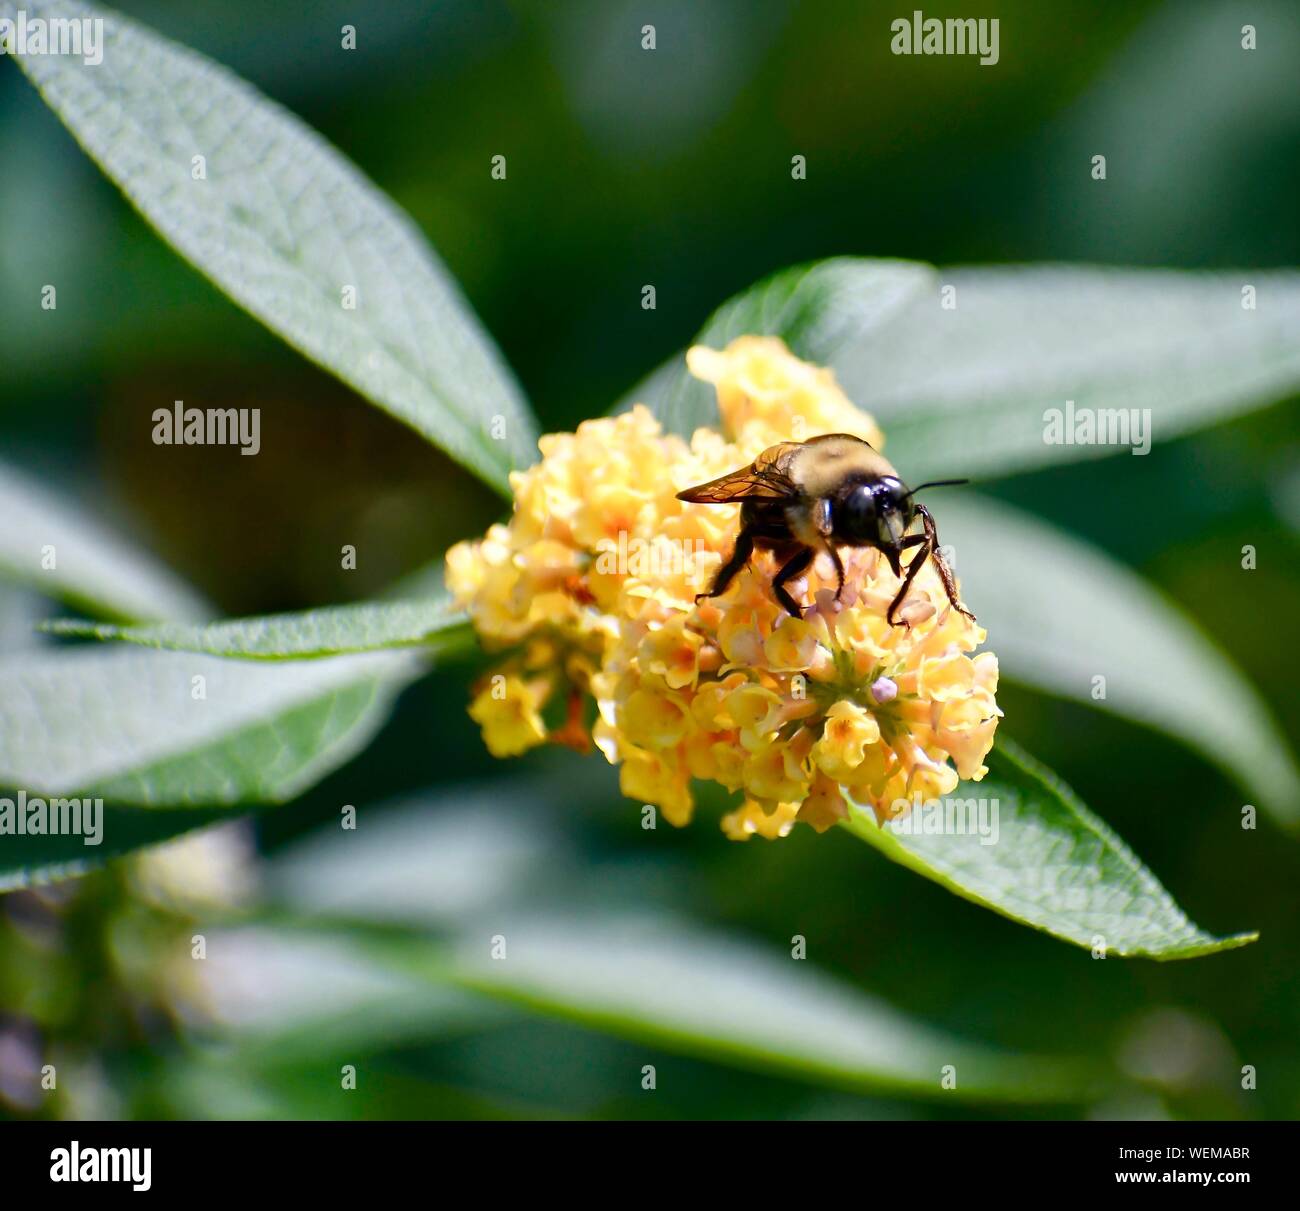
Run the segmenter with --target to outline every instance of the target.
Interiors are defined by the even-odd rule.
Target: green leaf
[[[988,641],[1007,677],[1030,687],[1097,707],[1152,727],[1196,748],[1289,826],[1300,822],[1300,779],[1286,741],[1263,701],[1232,662],[1155,589],[1093,546],[1010,507],[969,493],[952,493],[936,511],[942,544],[952,553],[964,597],[988,631]],[[1105,677],[1105,698],[1093,699],[1094,677]]]
[[[1148,435],[1162,442],[1242,412],[1279,401],[1300,388],[1300,274],[1290,271],[1218,271],[1210,273],[1046,265],[1003,268],[967,268],[940,271],[940,284],[955,286],[955,308],[944,311],[937,291],[917,298],[834,360],[845,392],[874,415],[887,435],[890,458],[913,482],[940,475],[982,477],[1116,453],[1115,445],[1046,444],[1044,413],[1073,401],[1078,409],[1150,409]],[[1242,307],[1245,284],[1256,290],[1256,310]]]
[[[727,302],[706,325],[694,342],[719,347],[744,331],[782,336],[799,357],[833,367],[848,396],[883,425],[890,458],[911,483],[934,477],[983,477],[1116,453],[1115,445],[1047,444],[1045,413],[1072,400],[1078,409],[1150,409],[1150,422],[1141,432],[1161,442],[1242,412],[1276,402],[1300,388],[1300,275],[1290,271],[1185,272],[1054,265],[934,270],[909,262],[831,260],[777,274]],[[713,388],[690,379],[680,355],[658,368],[620,403],[646,402],[669,430],[688,435],[698,425],[717,425]],[[1242,286],[1256,288],[1256,310],[1242,307]],[[953,307],[945,308],[940,287],[954,286]]]
[[[858,258],[835,258],[778,272],[727,302],[711,316],[694,342],[719,349],[741,334],[780,335],[795,353],[811,362],[829,362],[836,353],[860,341],[914,299],[932,292],[935,271],[929,266],[915,262]],[[691,377],[682,355],[676,355],[624,398],[619,409],[640,401],[651,408],[669,431],[688,436],[696,427],[718,423],[714,388]]]
[[[989,772],[981,782],[965,782],[942,803],[954,805],[955,821],[964,822],[965,831],[919,832],[928,822],[916,808],[896,826],[879,827],[869,811],[855,807],[843,826],[896,861],[961,896],[1008,917],[1090,950],[1103,943],[1107,954],[1165,960],[1190,958],[1246,945],[1258,937],[1253,932],[1215,938],[1192,923],[1156,879],[1113,832],[1081,803],[1070,789],[1008,741],[1000,740],[987,761]]]
[[[536,458],[534,423],[516,382],[446,269],[405,214],[308,126],[226,69],[124,17],[70,0],[0,0],[0,12],[11,17],[21,6],[31,19],[103,19],[103,63],[89,67],[72,55],[23,56],[16,61],[91,157],[168,242],[233,299],[299,351],[426,437],[505,494],[509,469]],[[193,179],[194,157],[205,157],[205,179]],[[355,289],[355,310],[343,306],[347,287]],[[504,441],[491,434],[497,416],[504,430]]]
[[[153,648],[188,651],[254,660],[276,660],[314,658],[386,649],[418,647],[433,655],[444,655],[469,646],[474,637],[465,616],[452,608],[445,596],[422,601],[369,602],[202,625],[163,624],[155,626],[125,627],[59,619],[42,628],[52,634],[121,641]]]
[[[206,611],[202,600],[161,565],[108,530],[95,519],[56,498],[43,483],[0,462],[0,577],[31,585],[49,597],[64,600],[92,613],[125,620],[201,617]]]
[[[75,647],[0,660],[0,786],[25,789],[29,795],[97,795],[113,806],[169,807],[287,801],[347,760],[369,741],[386,716],[397,691],[424,666],[409,653],[375,653],[312,661],[274,663],[226,660],[199,654]],[[15,838],[0,838],[0,852],[7,852]]]

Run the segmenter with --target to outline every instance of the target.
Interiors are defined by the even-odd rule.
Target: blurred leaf
[[[1103,942],[1108,954],[1166,960],[1190,958],[1247,945],[1259,936],[1252,933],[1217,938],[1194,926],[1156,879],[1102,820],[1093,815],[1063,783],[1009,742],[1001,741],[988,758],[989,773],[979,782],[965,782],[942,802],[981,801],[983,831],[913,833],[926,822],[914,812],[894,826],[879,827],[869,811],[856,807],[844,826],[892,859],[961,896],[1008,917],[1089,949]],[[959,816],[969,831],[972,820]]]
[[[49,597],[61,599],[93,613],[126,620],[202,617],[206,610],[200,597],[149,556],[104,528],[96,519],[54,497],[45,485],[0,462],[0,575],[34,586]],[[53,549],[54,567],[43,568],[46,547]]]
[[[292,950],[296,940],[352,949],[375,971],[387,970],[393,978],[468,991],[604,1033],[644,1042],[669,1051],[841,1088],[969,1100],[1061,1103],[1089,1099],[1099,1088],[1084,1065],[1065,1058],[1005,1053],[914,1023],[890,1007],[804,963],[657,913],[614,913],[603,920],[553,915],[535,909],[494,914],[476,934],[448,941],[387,928],[373,933],[361,922],[283,922],[282,948]],[[382,1017],[358,1023],[357,1046],[364,1052],[388,1026]],[[957,1087],[946,1091],[940,1083],[947,1065],[957,1068]],[[506,940],[506,958],[491,958],[496,933]],[[270,920],[257,927],[268,938],[275,927]]]
[[[261,927],[285,929],[286,936],[329,937],[405,976],[475,992],[552,1017],[688,1054],[847,1088],[903,1090],[934,1097],[1067,1101],[1084,1096],[1089,1080],[1080,1064],[1055,1058],[1002,1054],[911,1022],[902,1014],[788,954],[703,930],[652,905],[638,881],[623,869],[616,878],[562,842],[574,808],[559,777],[498,782],[467,793],[455,788],[392,810],[377,810],[355,834],[325,828],[276,858],[266,883],[271,906]],[[956,1091],[941,1089],[941,1069],[951,1063],[959,1070]],[[496,937],[504,939],[504,958],[493,958]]]
[[[874,415],[887,434],[890,458],[913,483],[934,476],[995,476],[1022,469],[1114,454],[1116,446],[1046,444],[1044,412],[1073,400],[1078,409],[1151,409],[1149,435],[1159,442],[1285,398],[1300,386],[1300,273],[1251,270],[1207,273],[1043,265],[1006,268],[967,268],[940,271],[940,283],[955,287],[956,308],[943,310],[937,293],[917,299],[835,359],[836,370],[848,395]],[[1256,289],[1257,310],[1242,308],[1242,289],[1247,284]]]
[[[508,469],[534,460],[534,421],[513,377],[446,270],[405,214],[308,126],[221,66],[115,14],[69,0],[23,0],[29,19],[104,18],[103,63],[89,67],[73,55],[27,56],[16,60],[84,148],[166,240],[237,302],[288,342],[508,495]],[[193,157],[206,159],[206,179],[192,179]],[[343,290],[356,290],[355,310],[344,310]],[[0,13],[12,17],[19,5],[0,0]],[[491,434],[495,417],[501,418],[505,440]]]
[[[419,601],[369,602],[202,625],[163,624],[158,626],[126,627],[65,620],[50,622],[43,629],[53,634],[123,641],[142,646],[256,660],[301,659],[415,646],[434,656],[454,651],[471,643],[474,637],[465,616],[453,609],[445,597]]]
[[[353,1058],[406,1043],[483,1027],[515,1016],[508,1009],[466,992],[395,971],[353,938],[305,935],[262,925],[213,930],[203,975],[207,1007],[214,1017],[213,1029],[202,1027],[195,1034],[216,1033],[223,1044],[237,1043],[244,1058],[255,1052],[263,1066],[284,1065],[318,1057],[334,1049]]]
[[[723,304],[709,319],[693,343],[719,348],[743,334],[778,335],[798,355],[812,362],[828,363],[839,351],[858,342],[915,298],[931,293],[935,270],[917,262],[860,258],[836,258],[779,271]],[[617,407],[621,409],[641,401],[653,410],[667,430],[689,437],[696,427],[717,424],[715,388],[692,377],[682,355],[675,356],[627,394]]]
[[[910,483],[941,476],[992,477],[1027,468],[1114,454],[1116,446],[1046,444],[1044,412],[1072,400],[1078,409],[1151,409],[1149,435],[1160,442],[1244,411],[1276,402],[1300,388],[1300,273],[1250,270],[1208,273],[1064,266],[935,270],[909,262],[830,260],[777,274],[727,302],[693,342],[718,347],[745,332],[779,335],[801,358],[833,366],[848,396],[883,425],[889,456]],[[718,423],[713,387],[691,379],[679,354],[627,394],[620,406],[644,401],[670,430],[688,437],[694,427]],[[1248,284],[1256,288],[1257,310],[1243,310],[1241,289]],[[955,308],[944,309],[938,286],[955,286]]]
[[[966,493],[953,493],[937,512],[941,541],[951,550],[965,599],[976,612],[1006,676],[1023,684],[1144,723],[1196,748],[1291,826],[1300,821],[1300,780],[1286,742],[1255,690],[1224,654],[1154,588],[1096,548],[1008,506]],[[1105,698],[1093,699],[1093,678],[1105,677]]]
[[[310,1054],[297,1053],[295,1040],[263,1047],[232,1049],[223,1043],[205,1049],[192,1048],[168,1057],[163,1067],[141,1083],[147,1102],[132,1117],[153,1120],[162,1117],[193,1121],[356,1121],[367,1122],[568,1119],[574,1117],[543,1106],[500,1102],[494,1097],[404,1074],[387,1054],[368,1065],[357,1088],[344,1090],[337,1079],[340,1063],[357,1061],[359,1055],[333,1036],[323,1039],[324,1048],[337,1047],[333,1055],[321,1048]]]
[[[317,830],[275,855],[264,881],[269,896],[313,916],[363,919],[370,922],[441,929],[480,919],[504,906],[543,895],[546,887],[558,885],[569,896],[582,873],[573,869],[552,816],[568,822],[579,802],[607,803],[609,786],[567,760],[553,773],[533,768],[528,776],[495,777],[474,783],[446,786],[395,804],[377,804],[365,809],[364,826],[354,833],[332,828]]]
[[[0,784],[43,796],[93,794],[116,806],[168,807],[286,801],[347,760],[368,742],[383,721],[398,690],[424,666],[418,658],[406,653],[378,653],[272,664],[218,659],[204,655],[78,647],[0,660]],[[204,698],[193,697],[194,678],[203,678]],[[79,851],[81,839],[65,838]]]
[[[455,945],[445,975],[455,984],[616,1035],[647,1041],[668,1050],[788,1073],[802,1079],[850,1088],[907,1091],[923,1096],[1063,1102],[1087,1096],[1081,1068],[1061,1059],[999,1053],[919,1024],[805,962],[657,914],[625,914],[599,919],[527,913],[506,920],[498,917]],[[956,1089],[944,1091],[940,1082],[946,1065],[954,1065],[959,1075]],[[501,934],[508,948],[504,962],[492,959],[492,934]],[[437,974],[439,964],[410,956],[414,966]]]

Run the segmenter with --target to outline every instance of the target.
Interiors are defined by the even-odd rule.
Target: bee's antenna
[[[942,486],[956,486],[965,485],[971,482],[967,479],[955,479],[943,481],[932,481],[922,484],[906,493],[906,496],[911,496],[923,489]]]

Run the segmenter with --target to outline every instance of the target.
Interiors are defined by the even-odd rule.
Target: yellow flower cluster
[[[758,553],[722,598],[695,602],[735,543],[739,507],[684,504],[675,493],[742,467],[769,445],[830,432],[851,432],[880,449],[882,438],[872,419],[848,401],[830,371],[801,362],[776,338],[741,337],[723,352],[697,347],[687,354],[691,373],[716,387],[723,433],[699,428],[689,442],[665,433],[645,407],[541,438],[541,462],[511,477],[517,503],[511,521],[448,553],[448,584],[489,650],[505,652],[504,663],[480,684],[470,710],[495,756],[515,755],[548,740],[587,749],[593,741],[619,770],[624,794],[658,807],[673,824],[687,824],[693,811],[692,780],[714,781],[744,799],[722,822],[728,837],[785,836],[799,819],[822,831],[847,814],[846,797],[871,808],[879,821],[904,812],[910,803],[949,794],[961,778],[982,778],[998,717],[996,656],[972,653],[985,638],[982,628],[951,608],[933,565],[922,569],[898,615],[909,625],[889,626],[884,615],[900,584],[883,557],[872,549],[843,550],[847,583],[837,603],[835,572],[824,555],[790,589],[796,600],[816,604],[803,618],[788,617],[771,596],[771,555]]]

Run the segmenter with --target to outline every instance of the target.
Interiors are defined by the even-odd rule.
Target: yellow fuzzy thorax
[[[744,466],[770,445],[836,431],[855,434],[879,449],[883,439],[872,418],[848,401],[830,371],[801,362],[776,338],[740,337],[723,351],[694,347],[686,359],[693,375],[716,386],[723,432],[699,428],[688,442],[664,432],[644,406],[540,439],[541,462],[511,477],[516,502],[512,519],[447,553],[448,584],[488,649],[503,653],[504,663],[478,686],[471,710],[494,756],[512,756],[547,741],[597,748],[620,769],[622,791],[683,826],[693,812],[692,779],[710,780],[745,798],[722,822],[728,837],[784,836],[798,818],[822,831],[847,814],[846,796],[884,820],[982,775],[998,721],[996,656],[974,653],[986,634],[950,606],[936,570],[927,562],[898,613],[907,626],[889,626],[884,616],[900,582],[874,549],[843,550],[846,585],[837,603],[835,572],[824,555],[790,588],[797,600],[816,604],[804,618],[789,618],[771,596],[771,556],[759,553],[721,598],[694,603],[734,544],[740,507],[683,504],[675,493]]]

